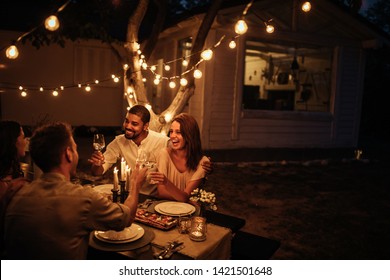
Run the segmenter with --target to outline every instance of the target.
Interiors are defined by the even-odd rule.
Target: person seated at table
[[[22,126],[17,121],[1,121],[0,124],[0,185],[1,209],[1,249],[1,254],[3,257],[3,253],[4,246],[3,242],[4,230],[4,223],[3,219],[8,204],[14,195],[27,181],[25,178],[20,166],[20,161],[25,155],[27,143]]]
[[[210,159],[203,155],[199,127],[194,117],[186,113],[181,113],[174,118],[169,132],[170,142],[169,146],[161,150],[157,157],[157,166],[158,172],[150,172],[151,180],[159,182],[157,184],[158,198],[187,202],[193,190],[199,187],[206,175],[205,171],[201,166]]]
[[[124,134],[116,136],[114,140],[108,144],[106,150],[103,154],[99,151],[95,151],[88,161],[92,163],[91,170],[92,174],[96,176],[104,174],[109,169],[116,163],[118,159],[123,157],[129,167],[134,168],[138,156],[141,150],[156,157],[156,152],[160,151],[163,148],[168,146],[169,140],[167,136],[149,129],[150,113],[148,109],[142,105],[135,105],[128,110],[123,124]],[[146,183],[142,187],[140,192],[147,195],[156,195],[156,185]],[[202,167],[209,175],[213,170],[211,160],[202,162]]]
[[[8,206],[5,216],[5,236],[6,258],[17,259],[86,259],[90,233],[94,230],[115,230],[119,231],[132,224],[137,208],[139,190],[145,178],[146,168],[133,170],[132,183],[130,194],[123,204],[119,203],[114,203],[90,187],[74,184],[69,180],[75,175],[79,158],[77,147],[72,135],[71,127],[65,123],[59,122],[42,126],[33,132],[30,142],[30,151],[32,159],[43,172],[41,176],[18,191]]]

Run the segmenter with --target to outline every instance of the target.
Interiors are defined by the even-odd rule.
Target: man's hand
[[[91,157],[89,160],[88,158],[88,162],[92,163],[92,165],[97,166],[101,166],[104,162],[105,159],[104,158],[103,154],[99,151],[95,151],[91,156]]]

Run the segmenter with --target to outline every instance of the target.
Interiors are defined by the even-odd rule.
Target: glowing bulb
[[[188,83],[187,79],[183,78],[181,78],[180,81],[180,85],[182,86],[186,86]]]
[[[111,76],[112,79],[115,79],[116,76],[113,74]]]
[[[133,91],[132,87],[127,87],[127,93],[129,94],[133,92]]]
[[[145,107],[149,110],[153,109],[151,108],[153,107],[149,104],[146,104]]]
[[[85,88],[85,91],[90,92],[91,90],[91,88],[88,84]]]
[[[182,64],[182,66],[187,67],[189,62],[185,59],[183,59]]]
[[[161,79],[161,75],[157,74],[156,77],[157,79]]]
[[[199,79],[202,77],[202,72],[198,69],[197,68],[194,72],[194,78]]]
[[[269,33],[273,33],[275,30],[274,26],[269,24],[267,24],[266,27],[266,32]]]
[[[230,40],[229,47],[230,48],[232,49],[236,48],[236,43],[233,39],[231,42]]]
[[[148,80],[146,78],[142,78],[142,81],[145,82]]]
[[[99,84],[99,80],[95,80],[95,84]]]
[[[165,65],[164,67],[165,71],[169,71],[170,70],[170,66],[169,65]]]
[[[147,68],[147,63],[145,62],[143,64],[142,62],[142,67],[145,71]]]
[[[116,77],[113,79],[115,83],[118,83],[119,82],[119,78],[117,77]]]
[[[43,87],[40,87],[39,91],[42,92],[43,92],[44,88],[43,90]]]
[[[304,2],[302,5],[302,10],[305,12],[309,12],[311,9],[311,3],[307,1],[308,2]]]
[[[64,90],[64,86],[60,86],[60,89],[63,90]]]
[[[137,52],[138,56],[139,55],[142,53],[141,50],[138,49]]]
[[[124,70],[128,70],[129,69],[129,65],[128,64],[124,64],[123,67]]]
[[[169,84],[169,87],[172,88],[172,89],[176,87],[176,83],[173,81],[172,80]]]
[[[213,55],[213,51],[210,49],[206,49],[208,50],[204,50],[201,54],[201,56],[205,61],[206,59],[206,61],[211,59]]]
[[[172,114],[171,113],[167,113],[164,117],[164,118],[167,123],[171,121],[172,119]]]
[[[81,88],[83,86],[80,84],[78,84],[78,88]]]
[[[150,67],[151,72],[152,71],[156,71],[156,66],[154,65]]]
[[[45,21],[45,28],[50,31],[56,31],[59,27],[60,26],[58,18],[54,15],[50,15]]]
[[[248,27],[245,21],[244,20],[240,20],[236,23],[235,28],[235,32],[240,35],[241,35],[247,32],[248,28]]]
[[[21,86],[19,86],[19,90],[23,90],[23,87]]]
[[[160,83],[160,79],[158,79],[157,76],[154,80],[154,84],[157,85]]]
[[[22,91],[21,94],[22,97],[26,97],[27,96],[27,92],[26,91]]]
[[[12,45],[6,49],[6,57],[10,59],[16,59],[18,57],[19,53],[19,52],[16,46],[14,45]]]
[[[59,94],[57,90],[54,90],[52,93],[53,96],[57,97]]]

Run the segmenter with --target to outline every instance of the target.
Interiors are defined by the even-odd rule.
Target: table
[[[100,241],[95,238],[92,233],[90,237],[90,247],[95,256],[100,256],[103,258],[121,258],[125,257],[132,259],[153,259],[153,255],[159,251],[170,242],[175,241],[183,242],[184,248],[172,255],[171,259],[230,259],[231,255],[231,243],[233,235],[232,229],[227,227],[221,226],[221,216],[215,216],[220,218],[218,225],[208,221],[207,234],[207,239],[201,242],[197,242],[190,239],[188,234],[180,234],[176,227],[169,230],[162,230],[151,227],[147,225],[136,222],[145,229],[145,234],[141,239],[134,242],[135,244],[130,243],[118,244],[112,244]],[[140,202],[143,202],[149,196],[140,195]],[[110,252],[110,254],[102,254],[100,251]],[[94,258],[93,253],[88,256]],[[111,253],[117,251],[117,255]],[[227,216],[225,218],[229,220]]]

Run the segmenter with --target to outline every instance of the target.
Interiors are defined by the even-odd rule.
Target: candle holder
[[[207,229],[206,218],[197,216],[195,217],[193,217],[191,221],[191,226],[189,234],[189,238],[194,241],[203,241],[206,239]]]
[[[111,189],[113,190],[111,190],[113,194],[112,193],[112,198],[113,202],[117,202],[118,200],[118,191],[120,190]]]
[[[121,181],[119,181],[120,189],[120,202],[123,203],[126,199],[128,195],[128,190],[127,192],[125,188],[126,182],[126,181],[119,180]]]

